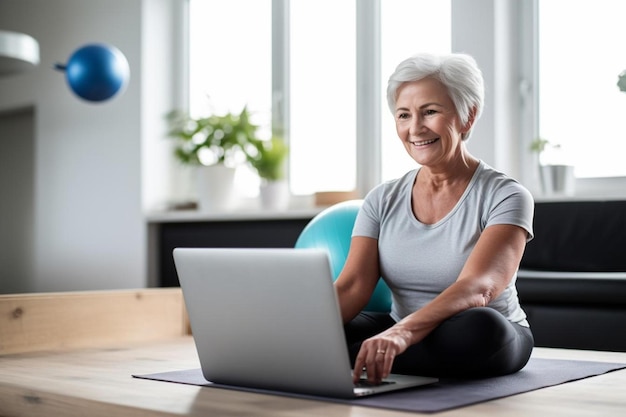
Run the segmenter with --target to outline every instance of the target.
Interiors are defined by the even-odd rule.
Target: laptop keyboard
[[[354,384],[355,388],[365,388],[381,386],[393,384],[395,384],[395,381],[390,381],[384,380],[377,384],[369,382],[366,378],[360,378],[360,380]]]

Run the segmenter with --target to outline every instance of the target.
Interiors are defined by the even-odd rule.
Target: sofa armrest
[[[600,273],[539,271],[522,269],[518,273],[517,288],[522,305],[526,304],[575,305],[601,305],[606,308],[617,307],[626,309],[626,272],[608,272]]]

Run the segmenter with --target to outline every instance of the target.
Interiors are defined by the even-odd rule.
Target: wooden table
[[[146,290],[133,292],[61,294],[42,296],[0,296],[0,416],[261,416],[390,417],[408,416],[408,413],[275,396],[136,379],[132,375],[195,368],[199,367],[197,355],[186,323],[182,298],[177,290]],[[440,416],[467,416],[504,415],[508,417],[525,416],[600,416],[605,417],[626,415],[626,369],[595,377],[436,414]],[[534,353],[535,357],[626,362],[626,353],[581,351],[537,348]],[[24,319],[33,315],[38,319],[39,333],[44,325],[57,326],[57,337],[48,332],[46,338],[39,339],[30,332],[31,323]],[[103,312],[105,318],[96,323],[74,314],[86,307],[94,316]],[[91,334],[113,334],[112,338],[100,336],[95,347]],[[65,317],[65,325],[58,324],[58,311],[75,318]],[[26,341],[29,336],[31,343],[12,343],[11,339]],[[126,314],[112,314],[111,309],[119,309]],[[63,333],[62,328],[74,328],[71,332]],[[176,310],[179,317],[170,317]],[[163,325],[152,327],[155,322]],[[119,318],[106,319],[112,315]]]

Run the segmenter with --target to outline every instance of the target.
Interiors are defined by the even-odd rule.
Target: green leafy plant
[[[256,139],[251,142],[255,150],[247,152],[249,161],[251,165],[257,172],[260,177],[269,181],[277,181],[285,178],[285,170],[284,161],[288,153],[288,148],[283,139],[277,136],[273,136],[270,140],[260,140]]]
[[[207,117],[192,118],[189,114],[177,110],[170,112],[167,116],[170,128],[168,135],[176,140],[176,144],[174,152],[178,160],[184,164],[197,166],[202,165],[224,164],[233,166],[247,161],[257,172],[260,177],[269,181],[276,181],[285,178],[284,161],[288,153],[288,148],[282,138],[276,135],[267,141],[257,137],[258,126],[251,122],[249,110],[245,106],[239,114],[212,115]]]
[[[545,150],[548,145],[551,145],[549,141],[545,139],[541,138],[536,138],[531,142],[530,146],[530,150],[539,154],[541,154]]]
[[[170,126],[169,136],[176,140],[175,155],[182,163],[192,165],[207,165],[218,164],[235,165],[240,162],[248,159],[247,150],[252,143],[258,140],[256,137],[258,126],[251,122],[249,110],[245,106],[239,114],[228,113],[224,115],[211,115],[207,117],[192,118],[188,113],[175,110],[166,115]]]

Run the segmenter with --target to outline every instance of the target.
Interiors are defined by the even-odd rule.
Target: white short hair
[[[387,90],[387,99],[390,111],[394,114],[398,90],[404,83],[416,81],[430,77],[438,80],[444,85],[455,107],[461,123],[465,126],[473,112],[474,121],[480,117],[484,103],[484,82],[481,70],[478,67],[474,58],[468,55],[459,53],[436,55],[428,53],[419,53],[401,62],[389,79]],[[471,133],[471,129],[463,135],[463,140],[468,139]]]

